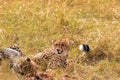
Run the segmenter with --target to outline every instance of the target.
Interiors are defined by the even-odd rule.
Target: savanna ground
[[[74,68],[73,72],[56,71],[56,73],[55,80],[61,80],[60,77],[62,74],[59,73],[65,73],[67,74],[76,76],[79,80],[120,80],[120,62],[119,64],[120,56],[120,1],[118,0],[0,0],[0,48],[4,48],[15,44],[19,45],[24,53],[28,55],[33,55],[45,49],[46,48],[51,46],[52,42],[52,40],[56,40],[60,39],[65,38],[69,39],[72,43],[71,48],[69,54],[69,58],[73,57],[74,61],[76,59],[76,55],[81,54],[81,53],[78,49],[79,44],[84,43],[86,43],[90,45],[91,49],[93,49],[100,45],[104,48],[105,53],[109,52],[114,54],[113,55],[112,60],[102,60],[97,63],[98,64],[92,65],[74,64]],[[0,80],[20,80],[22,79],[17,79],[16,75],[9,69],[6,63],[8,62],[4,61],[3,60],[1,68],[0,69]]]

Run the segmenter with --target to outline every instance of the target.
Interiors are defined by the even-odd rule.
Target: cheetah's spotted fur
[[[45,49],[44,51],[35,55],[34,58],[35,63],[39,65],[40,69],[44,70],[43,71],[47,69],[48,68],[54,69],[59,68],[65,68],[67,64],[67,61],[69,49],[70,48],[69,45],[68,41],[64,39],[56,41],[55,41],[53,45],[52,44],[52,48]]]

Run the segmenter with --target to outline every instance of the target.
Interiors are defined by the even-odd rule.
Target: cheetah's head
[[[13,67],[14,71],[22,75],[25,75],[31,73],[33,71],[34,73],[34,68],[33,70],[34,66],[32,63],[30,58],[26,57],[22,57],[20,58],[15,60],[14,64],[13,62]]]
[[[64,39],[56,41],[53,43],[53,49],[54,49],[56,54],[61,54],[65,52],[65,53],[69,53],[68,52],[70,48],[68,40]]]

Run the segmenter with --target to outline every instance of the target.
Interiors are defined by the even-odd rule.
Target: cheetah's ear
[[[31,61],[29,57],[27,57],[26,61],[27,59],[27,62],[30,62]]]
[[[71,45],[71,41],[67,38],[66,39],[62,39],[66,42],[67,42],[68,45]]]

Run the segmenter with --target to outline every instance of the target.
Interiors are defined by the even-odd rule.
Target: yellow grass
[[[28,55],[33,55],[45,49],[46,48],[51,46],[52,42],[52,40],[56,40],[60,39],[65,38],[69,39],[72,43],[71,48],[69,54],[69,59],[72,57],[75,61],[76,59],[76,55],[81,54],[81,53],[78,49],[79,44],[84,43],[88,43],[93,51],[97,46],[103,44],[107,45],[107,47],[101,46],[105,48],[104,50],[109,53],[109,52],[114,54],[112,61],[107,60],[103,60],[99,61],[96,65],[92,66],[90,65],[86,65],[78,64],[74,63],[74,71],[69,73],[62,71],[56,71],[56,76],[53,78],[56,80],[60,80],[62,73],[70,74],[71,75],[72,73],[72,76],[76,76],[78,80],[120,80],[120,63],[118,62],[120,58],[119,59],[120,53],[120,1],[118,0],[0,0],[0,48],[4,48],[15,44],[18,44],[21,48],[24,53]],[[20,79],[16,79],[16,74],[11,71],[6,64],[7,62],[8,61],[3,61],[2,65],[0,68],[0,80],[22,80]]]

